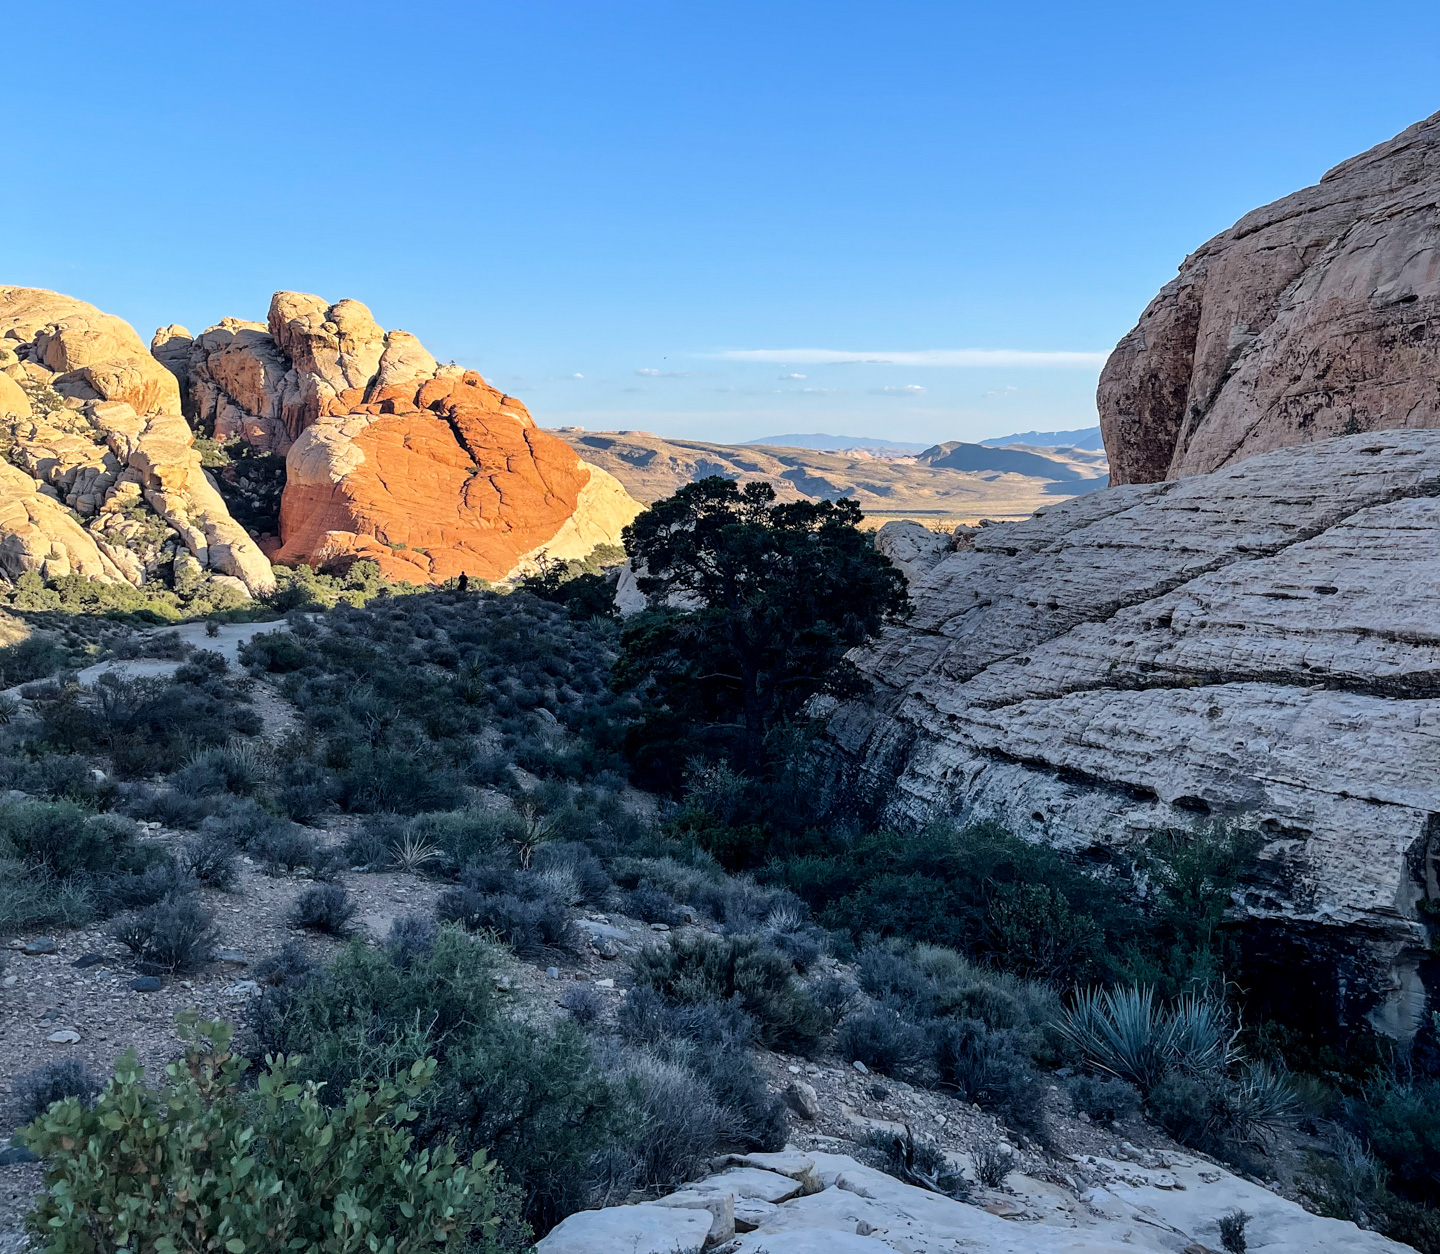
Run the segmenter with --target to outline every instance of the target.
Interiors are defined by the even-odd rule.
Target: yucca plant
[[[1088,1062],[1099,1070],[1134,1084],[1146,1095],[1171,1071],[1178,1070],[1190,1074],[1227,1071],[1236,1059],[1236,1032],[1229,1027],[1223,1008],[1206,998],[1197,995],[1180,998],[1169,1010],[1158,1004],[1153,987],[1135,986],[1119,989],[1078,991],[1073,1004],[1056,1023],[1057,1030],[1080,1050]]]
[[[397,868],[408,873],[417,873],[430,863],[439,859],[441,852],[439,848],[426,840],[422,834],[412,831],[408,831],[391,846],[392,863]]]

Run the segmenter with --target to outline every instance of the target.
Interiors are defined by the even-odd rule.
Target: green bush
[[[1347,1114],[1376,1157],[1386,1168],[1393,1186],[1412,1201],[1440,1205],[1440,1128],[1440,1081],[1431,1079],[1385,1083],[1363,1097],[1351,1099],[1346,1105]]]
[[[338,1254],[367,1249],[403,1254],[426,1249],[493,1254],[522,1245],[510,1198],[494,1167],[478,1153],[464,1166],[450,1144],[418,1149],[406,1125],[435,1070],[433,1061],[417,1060],[396,1083],[351,1086],[339,1105],[325,1106],[315,1085],[301,1081],[294,1059],[269,1058],[252,1095],[240,1088],[247,1061],[229,1053],[230,1028],[222,1023],[198,1023],[182,1019],[181,1034],[191,1042],[183,1061],[168,1064],[162,1089],[147,1088],[132,1050],[121,1057],[112,1079],[89,1110],[73,1097],[58,1104],[20,1133],[24,1143],[48,1161],[47,1186],[27,1221],[37,1247],[51,1254],[86,1254],[98,1250],[225,1250],[229,1254],[292,1249]]]
[[[825,1014],[796,977],[791,962],[756,936],[716,937],[704,933],[670,934],[668,943],[643,950],[630,960],[636,986],[653,988],[671,1000],[686,1004],[735,1001],[755,1023],[758,1042],[768,1047],[808,1053],[814,1050],[828,1028]]]
[[[442,928],[429,948],[392,946],[381,952],[352,941],[327,968],[290,976],[277,969],[281,983],[267,989],[251,1018],[258,1049],[266,1053],[304,1053],[296,1076],[325,1084],[322,1094],[340,1094],[359,1079],[395,1079],[421,1054],[437,1059],[436,1083],[422,1098],[418,1135],[432,1145],[454,1136],[461,1150],[487,1149],[520,1191],[523,1214],[540,1231],[587,1203],[590,1159],[614,1143],[630,1115],[623,1090],[610,1083],[596,1067],[583,1034],[567,1023],[552,1032],[504,1018],[496,1004],[494,950],[453,928]]]

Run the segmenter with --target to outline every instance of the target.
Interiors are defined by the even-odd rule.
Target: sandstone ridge
[[[435,583],[464,573],[497,581],[530,566],[543,553],[558,559],[586,556],[597,544],[618,544],[621,530],[641,509],[611,475],[581,460],[564,441],[538,428],[523,404],[462,367],[439,364],[411,333],[380,328],[365,305],[349,299],[334,303],[303,293],[276,292],[265,323],[226,319],[194,338],[175,326],[158,331],[151,349],[178,377],[192,422],[222,442],[241,440],[257,450],[286,455],[279,542],[269,546],[276,562],[322,567],[362,559],[375,561],[389,578]]]
[[[50,580],[73,574],[98,581],[139,586],[163,577],[210,579],[240,595],[262,594],[275,586],[270,564],[229,511],[202,466],[182,410],[175,377],[150,355],[130,325],[85,303],[45,290],[0,286],[0,510],[0,576],[13,580],[32,572]]]
[[[1189,256],[1113,352],[1099,380],[1098,406],[1114,484],[1145,483],[1210,471],[1276,448],[1365,431],[1440,427],[1440,237],[1436,208],[1440,200],[1440,117],[1440,112],[1336,168],[1314,185],[1252,212]]]
[[[934,814],[997,818],[1021,835],[1121,868],[1157,831],[1201,831],[1217,822],[1254,833],[1263,844],[1258,871],[1237,902],[1238,917],[1275,947],[1276,961],[1313,966],[1306,978],[1290,980],[1298,1012],[1410,1036],[1427,1011],[1427,933],[1421,907],[1440,898],[1440,625],[1440,432],[1391,431],[1281,449],[1207,476],[1112,488],[1052,507],[1028,521],[981,528],[912,576],[913,619],[852,656],[875,686],[872,700],[841,705],[828,715],[838,785],[889,821],[918,824]]]

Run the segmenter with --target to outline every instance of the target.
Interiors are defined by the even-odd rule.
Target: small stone
[[[38,937],[26,943],[21,951],[27,956],[35,956],[50,955],[58,952],[58,945],[53,937]]]
[[[615,986],[615,982],[613,978],[605,978],[594,982],[597,988],[613,989]]]
[[[81,1039],[80,1035],[74,1028],[63,1028],[50,1033],[46,1038],[47,1043],[60,1044],[67,1044],[78,1043]]]
[[[1086,1112],[1080,1111],[1077,1115],[1078,1121],[1084,1124],[1087,1124],[1091,1122],[1090,1117]]]
[[[545,973],[548,979],[560,979],[560,972],[557,966],[548,966]]]
[[[260,990],[258,982],[254,980],[240,980],[226,989],[227,994],[235,996],[245,996],[258,994]]]
[[[869,1074],[868,1068],[866,1066],[863,1062],[857,1059],[853,1063],[854,1069],[862,1074]]]
[[[792,1074],[797,1075],[801,1074],[802,1068],[796,1065],[788,1065],[787,1070]]]
[[[511,991],[512,985],[511,978],[507,975],[500,975],[495,977],[494,982],[497,991],[506,992]]]
[[[31,1151],[25,1147],[12,1144],[4,1149],[0,1149],[0,1166],[6,1166],[22,1164],[37,1161],[37,1156]]]
[[[620,957],[620,950],[617,944],[611,939],[605,938],[593,942],[593,948],[596,954],[603,959],[612,960]]]
[[[101,964],[104,960],[103,956],[97,953],[91,952],[83,955],[71,963],[71,966],[78,969],[84,969]]]
[[[214,951],[211,958],[215,961],[239,965],[248,965],[248,959],[242,950],[230,948],[222,948]]]
[[[163,986],[160,977],[151,975],[143,975],[134,978],[128,982],[128,987],[137,992],[159,992]]]
[[[651,930],[657,932],[667,932],[671,929],[668,924],[656,922],[650,924]]]
[[[11,988],[18,982],[18,976],[11,974],[0,980],[0,987]]]

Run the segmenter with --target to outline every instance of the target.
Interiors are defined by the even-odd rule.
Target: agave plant
[[[392,863],[398,869],[412,873],[417,873],[428,864],[438,859],[441,851],[433,844],[429,843],[419,832],[406,832],[391,848]]]
[[[1147,1095],[1169,1071],[1178,1070],[1191,1074],[1226,1071],[1237,1058],[1235,1031],[1230,1028],[1222,1007],[1200,995],[1181,998],[1169,1010],[1158,1004],[1152,987],[1135,986],[1117,989],[1081,991],[1056,1025],[1060,1033],[1075,1045],[1095,1068],[1132,1083]]]

